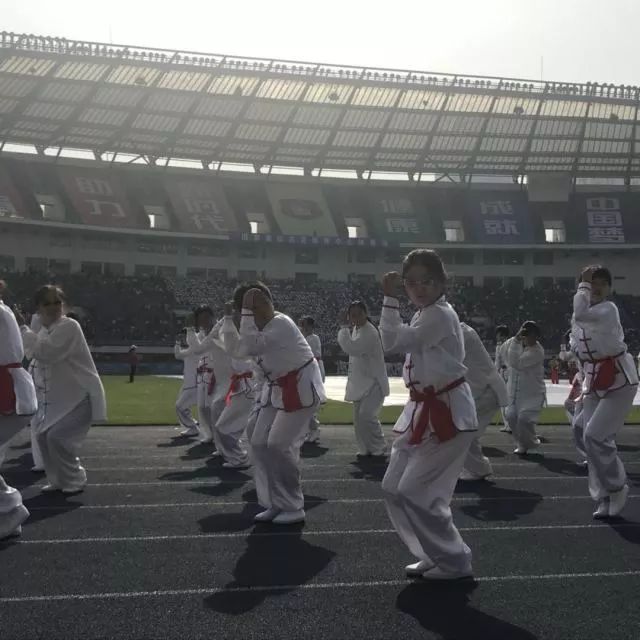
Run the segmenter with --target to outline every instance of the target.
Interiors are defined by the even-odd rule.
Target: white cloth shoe
[[[593,513],[593,518],[597,520],[602,519],[609,517],[609,506],[608,501],[604,500],[599,503],[597,508]]]
[[[524,455],[527,453],[527,449],[526,448],[521,446],[517,446],[514,450],[514,454],[520,455]]]
[[[41,473],[45,472],[45,471],[44,467],[38,466],[33,466],[30,470],[34,473]]]
[[[317,431],[311,431],[305,436],[305,440],[304,441],[308,443],[317,443],[319,440],[319,432]]]
[[[448,572],[444,571],[435,565],[434,567],[426,571],[422,575],[423,579],[428,580],[438,580],[442,581],[447,580],[454,580],[472,578],[473,576],[472,572]]]
[[[459,479],[463,481],[477,481],[484,480],[492,474],[488,473],[483,475],[476,474],[464,468],[460,474]]]
[[[20,505],[4,516],[3,515],[4,520],[0,529],[0,540],[11,538],[21,535],[22,531],[21,525],[29,517],[29,512],[25,506],[21,504]]]
[[[43,493],[52,493],[56,492],[61,491],[61,488],[56,485],[52,484],[47,484],[41,487],[42,494]]]
[[[512,431],[508,426],[504,426],[498,431],[505,433],[512,433]]]
[[[271,508],[257,514],[254,518],[254,522],[271,522],[280,512],[278,509]]]
[[[213,443],[213,439],[211,438],[199,438],[198,441],[201,444],[209,444]]]
[[[407,576],[414,577],[418,577],[423,575],[427,571],[431,569],[435,566],[431,561],[423,560],[416,563],[410,564],[405,567],[405,571]]]
[[[629,486],[625,484],[620,491],[610,494],[609,499],[609,516],[613,517],[617,516],[621,513],[625,506],[628,497],[629,491]]]
[[[305,511],[302,509],[297,511],[285,512],[280,512],[277,516],[273,518],[272,523],[275,524],[281,524],[285,525],[299,523],[305,521]]]
[[[246,469],[250,466],[248,462],[244,463],[240,463],[238,464],[230,462],[225,462],[221,465],[223,468],[232,469]]]
[[[195,428],[187,428],[181,431],[179,434],[182,437],[192,437],[197,436],[199,432],[197,428],[193,427]]]

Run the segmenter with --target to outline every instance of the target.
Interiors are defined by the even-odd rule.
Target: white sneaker
[[[293,524],[303,522],[305,519],[305,512],[302,508],[300,510],[288,512],[280,512],[277,516],[273,518],[272,523],[277,524]]]
[[[508,426],[504,426],[498,431],[505,433],[512,433],[512,431]]]
[[[211,452],[211,457],[221,457],[222,455],[222,454],[219,450],[215,450],[212,454]]]
[[[179,436],[184,437],[192,437],[196,436],[200,433],[199,432],[197,428],[186,428],[179,433]]]
[[[472,572],[447,572],[435,566],[422,574],[422,577],[427,580],[455,580],[468,578],[472,578],[473,576]]]
[[[280,512],[278,509],[271,508],[257,514],[254,518],[254,522],[271,522]]]
[[[519,447],[518,445],[514,451],[514,454],[521,455],[523,455],[527,453],[527,449],[524,447],[519,445]]]
[[[463,469],[460,474],[459,479],[463,481],[479,481],[484,480],[492,474],[488,473],[483,475],[476,474],[470,471]]]
[[[317,431],[313,431],[308,433],[305,437],[305,442],[310,443],[317,443],[319,440],[319,434]]]
[[[407,576],[414,577],[418,577],[423,575],[427,571],[431,569],[435,566],[431,561],[422,560],[416,563],[410,564],[405,567],[405,571]]]
[[[0,540],[7,539],[21,535],[22,531],[21,524],[30,516],[29,511],[21,503],[20,505],[7,514],[4,527],[0,529]]]
[[[628,497],[629,491],[629,486],[625,484],[620,491],[610,494],[609,499],[609,516],[613,517],[617,516],[621,513],[625,506]]]
[[[536,447],[541,445],[541,441],[539,437],[536,437],[534,440],[534,446],[536,446]]]
[[[597,520],[600,519],[604,519],[609,517],[609,505],[607,501],[603,499],[598,505],[597,509],[593,513],[593,518]]]
[[[44,493],[52,493],[57,492],[62,490],[57,485],[51,484],[47,484],[43,486],[42,485],[41,491]]]
[[[211,438],[206,438],[202,437],[204,438],[199,438],[198,441],[201,444],[209,444],[213,443],[213,439]]]

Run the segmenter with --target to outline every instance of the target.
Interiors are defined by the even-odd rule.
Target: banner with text
[[[571,225],[567,232],[568,240],[575,243],[594,244],[613,244],[636,243],[640,242],[640,194],[619,192],[621,193],[597,193],[575,194],[573,201]]]
[[[0,166],[0,219],[9,219],[18,220],[31,217],[29,214],[28,209],[19,191],[16,187],[13,180],[4,167]]]
[[[531,244],[535,242],[535,235],[532,221],[529,215],[526,194],[518,192],[505,192],[477,191],[467,193],[466,204],[467,220],[473,235],[473,242],[479,244]]]

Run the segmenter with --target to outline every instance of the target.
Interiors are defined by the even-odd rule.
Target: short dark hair
[[[402,265],[402,276],[404,277],[409,269],[416,265],[424,266],[433,278],[443,284],[445,283],[447,278],[445,269],[442,260],[436,251],[429,249],[415,249],[408,254],[404,259]]]
[[[368,318],[368,308],[365,302],[361,300],[355,300],[350,303],[348,307],[348,311],[350,311],[353,307],[361,309],[367,316]]]
[[[536,338],[540,338],[541,333],[540,329],[536,322],[529,320],[524,322],[522,326],[522,330],[526,331],[527,333],[536,337]]]
[[[499,335],[503,335],[508,336],[510,335],[510,331],[507,325],[502,324],[497,326],[494,333],[496,337]]]
[[[605,280],[610,287],[612,284],[612,276],[610,270],[602,265],[597,265],[592,274],[592,279],[596,279]]]
[[[197,327],[198,321],[200,315],[204,313],[209,313],[213,318],[214,314],[213,309],[208,305],[203,304],[195,308],[193,312],[193,316],[194,322]]]
[[[239,312],[242,308],[242,304],[244,296],[250,289],[259,289],[269,300],[273,302],[273,297],[269,288],[263,283],[259,281],[244,283],[235,288],[233,295],[233,300],[234,308]]]
[[[64,304],[66,301],[66,296],[62,288],[57,285],[52,284],[48,284],[40,287],[36,290],[34,297],[34,301],[36,308],[42,305],[47,298],[47,294],[54,293]]]
[[[309,316],[304,316],[299,319],[299,324],[308,326],[311,328],[315,328],[315,320],[313,317]]]

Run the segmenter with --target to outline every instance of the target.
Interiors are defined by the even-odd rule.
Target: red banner
[[[77,212],[85,224],[109,227],[126,227],[130,228],[139,226],[135,215],[120,181],[116,175],[105,171],[86,169],[60,169],[61,179],[67,194]]]
[[[229,205],[221,185],[210,179],[188,178],[168,178],[164,184],[183,231],[207,234],[224,234],[238,230],[238,224]]]
[[[12,219],[17,220],[31,217],[22,196],[16,187],[12,179],[5,169],[0,166],[0,219]]]

